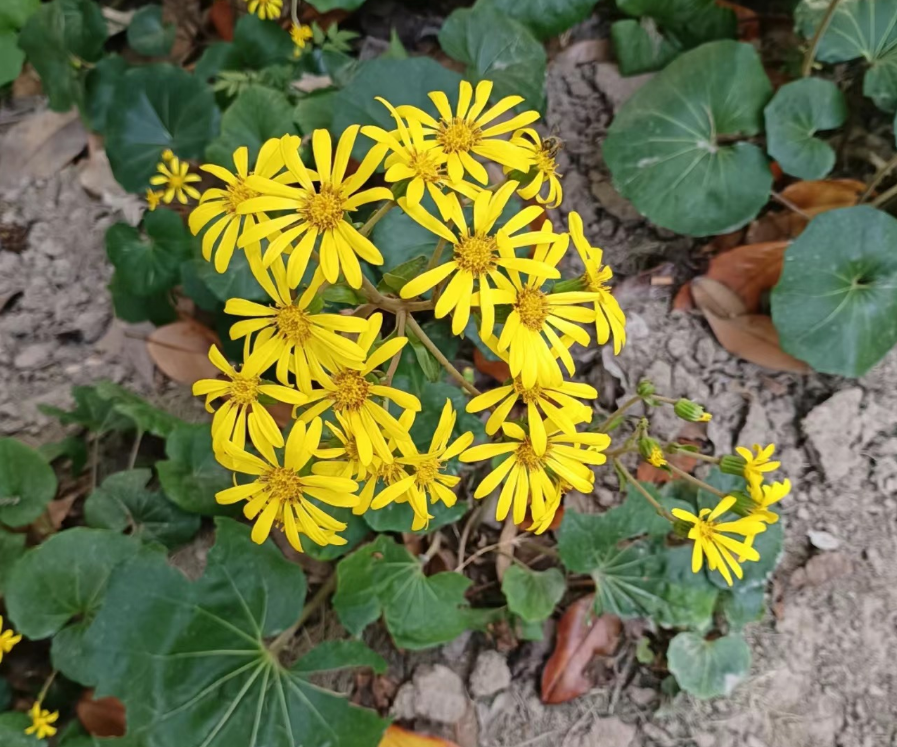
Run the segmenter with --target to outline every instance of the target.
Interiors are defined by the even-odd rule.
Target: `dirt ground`
[[[560,168],[564,174],[565,208],[580,211],[591,241],[606,248],[606,259],[623,279],[618,297],[627,313],[629,343],[618,358],[595,349],[583,363],[584,377],[599,386],[608,407],[619,392],[631,391],[640,377],[649,376],[663,392],[709,403],[715,416],[706,433],[718,454],[737,444],[775,441],[794,491],[782,508],[786,531],[785,554],[772,586],[775,614],[747,629],[754,656],[752,675],[730,698],[701,703],[683,695],[663,700],[653,688],[657,679],[636,667],[624,667],[626,687],[597,688],[578,700],[559,706],[543,706],[538,699],[538,677],[553,642],[529,643],[507,656],[492,650],[481,635],[466,636],[436,651],[407,658],[393,653],[391,675],[401,683],[392,711],[405,722],[449,735],[463,747],[546,745],[566,747],[671,747],[883,747],[897,743],[897,568],[892,560],[897,549],[897,351],[860,380],[769,373],[726,354],[699,317],[669,311],[671,288],[647,288],[631,276],[665,261],[678,280],[687,276],[694,242],[651,227],[612,189],[599,149],[614,110],[635,83],[618,79],[611,64],[562,57],[550,69],[548,122],[566,143]],[[67,405],[71,385],[103,377],[122,382],[164,404],[187,399],[184,389],[165,383],[146,356],[140,339],[148,330],[114,322],[106,284],[112,272],[105,259],[103,233],[118,216],[113,209],[83,191],[76,165],[49,179],[0,192],[0,226],[21,226],[17,244],[6,238],[0,245],[0,431],[38,444],[59,437],[59,427],[36,410],[39,403]],[[581,508],[598,511],[617,500],[609,474]],[[663,435],[675,436],[676,422],[661,419]]]

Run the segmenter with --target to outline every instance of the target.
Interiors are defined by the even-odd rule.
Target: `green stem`
[[[864,203],[868,200],[872,193],[886,176],[897,166],[897,154],[878,170],[862,195],[859,202]]]
[[[291,18],[292,22],[296,27],[300,26],[298,15],[298,0],[291,0]]]
[[[596,429],[599,432],[603,432],[608,426],[628,409],[641,401],[641,397],[637,395],[626,401],[606,418]]]
[[[671,513],[665,508],[642,486],[622,463],[617,457],[613,461],[615,466],[631,485],[633,485],[642,495],[655,509],[658,514],[672,523],[676,522]]]
[[[711,456],[688,450],[679,450],[677,449],[675,453],[681,454],[702,461],[714,464],[720,464],[720,457]]]
[[[44,699],[50,687],[54,681],[58,673],[55,668],[48,677],[43,685],[41,690],[37,697],[37,703],[43,704]]]
[[[384,382],[385,386],[390,386],[402,356],[403,349],[400,349],[393,357],[388,368]],[[406,311],[401,310],[396,313],[396,331],[397,337],[403,337],[405,334],[405,326],[408,315]]]
[[[474,396],[478,396],[482,393],[462,375],[438,348],[422,329],[412,316],[408,316],[406,322],[408,327],[413,331],[428,350],[453,378],[469,393]]]
[[[337,581],[337,575],[334,571],[318,590],[312,598],[304,607],[297,621],[277,637],[268,648],[272,655],[276,656],[292,639],[296,633],[325,602],[336,589]]]
[[[668,461],[666,466],[675,474],[679,477],[695,485],[700,488],[721,498],[725,498],[727,494],[722,492],[690,474]]]
[[[804,57],[802,67],[802,77],[807,77],[811,75],[814,61],[819,44],[828,27],[840,0],[830,0],[827,10],[813,36]]]
[[[370,234],[376,224],[391,210],[397,205],[394,201],[387,202],[371,215],[367,221],[359,230],[360,234],[366,237]]]

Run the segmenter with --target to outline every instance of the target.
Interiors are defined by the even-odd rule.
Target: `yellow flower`
[[[260,375],[275,361],[277,342],[270,339],[266,344],[257,348],[238,371],[226,360],[216,346],[212,346],[209,353],[209,359],[229,380],[203,379],[194,383],[192,391],[197,396],[206,395],[206,411],[215,412],[211,425],[214,450],[226,456],[224,445],[229,442],[242,449],[245,445],[245,439],[247,427],[253,444],[266,458],[273,459],[273,448],[284,446],[282,434],[274,419],[265,407],[259,403],[259,395],[265,395],[279,401],[295,405],[303,404],[308,397],[295,390],[284,386],[263,382]],[[215,411],[210,407],[213,400],[227,396],[226,401]],[[226,458],[221,461],[228,467]]]
[[[760,559],[758,552],[744,542],[731,538],[728,534],[739,534],[745,537],[752,536],[765,530],[765,526],[761,521],[748,517],[743,517],[733,521],[716,521],[736,503],[735,496],[725,496],[713,510],[701,509],[698,516],[684,509],[672,508],[672,515],[682,521],[693,525],[688,532],[688,538],[694,541],[692,556],[692,572],[697,573],[701,570],[705,554],[710,569],[719,571],[730,587],[733,583],[729,567],[739,579],[743,577],[741,566],[732,553],[737,553],[742,559],[755,561]]]
[[[249,176],[253,174],[272,179],[283,167],[279,139],[270,139],[260,147],[254,170],[249,171],[248,148],[244,146],[233,152],[234,172],[217,165],[205,164],[201,169],[223,181],[226,189],[214,188],[205,191],[198,206],[190,213],[189,226],[192,233],[196,236],[205,226],[209,225],[202,242],[203,257],[210,262],[216,243],[215,268],[220,274],[225,271],[237,246],[238,235],[256,225],[256,216],[238,214],[237,209],[245,201],[259,195],[245,184]],[[246,249],[248,257],[252,258],[260,253],[260,245],[256,242]],[[262,213],[257,219],[264,222],[268,218]]]
[[[16,634],[12,628],[3,631],[3,617],[0,615],[0,662],[2,662],[3,656],[11,651],[15,645],[21,641],[22,637],[20,634]]]
[[[284,232],[270,243],[265,253],[264,264],[268,266],[298,239],[288,262],[288,280],[290,287],[296,287],[301,280],[317,240],[320,235],[320,266],[328,283],[337,283],[341,269],[350,287],[361,288],[362,275],[358,257],[374,265],[383,265],[383,256],[371,241],[357,230],[346,217],[363,205],[380,200],[392,200],[392,193],[386,187],[376,187],[360,191],[382,160],[387,147],[377,144],[369,151],[353,175],[344,176],[359,129],[358,124],[347,128],[339,140],[334,157],[330,134],[324,129],[314,130],[312,137],[312,147],[318,174],[308,170],[299,158],[300,137],[288,135],[281,139],[281,151],[286,167],[300,186],[289,186],[258,175],[249,177],[247,185],[262,195],[242,202],[236,212],[244,214],[272,211],[290,211],[287,215],[263,222],[243,234],[238,245],[243,247],[280,231]]]
[[[33,705],[29,712],[33,724],[25,729],[25,734],[30,735],[34,735],[38,739],[43,739],[54,736],[57,732],[57,728],[53,725],[57,720],[59,716],[58,712],[52,712],[43,709],[41,704],[38,700]]]
[[[170,161],[175,158],[174,152],[170,149],[166,149],[162,152],[161,157],[162,161],[166,162],[166,163]]]
[[[520,171],[528,171],[528,154],[518,146],[498,137],[534,122],[540,117],[536,111],[528,111],[491,126],[487,126],[501,115],[524,101],[522,96],[507,96],[485,111],[494,85],[489,81],[481,81],[477,86],[475,94],[469,81],[460,81],[458,105],[453,113],[447,94],[439,90],[428,94],[441,117],[438,121],[422,110],[412,106],[400,106],[397,110],[402,116],[422,122],[426,135],[434,135],[439,148],[447,157],[446,163],[449,176],[453,182],[461,182],[465,171],[484,186],[489,180],[485,167],[472,157],[477,155]]]
[[[200,199],[200,193],[190,184],[201,182],[201,177],[197,174],[189,173],[189,163],[180,161],[177,157],[173,157],[167,162],[160,162],[157,166],[158,173],[149,180],[151,185],[164,187],[161,200],[169,205],[175,198],[182,204],[186,205],[189,198]]]
[[[534,520],[528,530],[539,536],[549,529],[554,520],[558,510],[561,505],[563,497],[572,487],[562,479],[552,483],[552,488],[553,492],[545,495],[546,510],[542,517],[538,520]]]
[[[503,423],[502,432],[509,441],[501,443],[474,446],[460,455],[461,462],[475,462],[503,455],[509,455],[500,465],[484,478],[474,493],[475,498],[485,498],[504,480],[496,512],[496,520],[503,521],[513,506],[513,520],[516,525],[524,521],[527,506],[530,502],[533,520],[539,522],[548,508],[548,501],[554,494],[552,475],[565,480],[575,489],[587,493],[591,492],[595,476],[588,465],[600,465],[606,463],[606,456],[600,452],[610,444],[610,436],[598,433],[579,433],[568,435],[558,431],[549,433],[541,450],[532,433],[528,434],[522,427],[514,423]]]
[[[314,32],[311,26],[304,24],[298,24],[292,23],[290,31],[290,35],[295,47],[293,56],[298,57],[307,45],[308,41],[313,38]]]
[[[422,493],[413,490],[415,478],[404,465],[394,460],[388,463],[375,457],[370,476],[360,495],[360,502],[355,513],[362,514],[370,508],[376,510],[392,503],[408,503],[413,510],[412,531],[424,530],[433,516],[429,513],[425,499]],[[376,488],[382,484],[382,488],[377,492]]]
[[[570,232],[575,247],[585,268],[586,290],[598,294],[598,298],[594,302],[595,311],[596,337],[599,344],[605,344],[612,336],[614,353],[618,354],[626,342],[625,326],[626,320],[623,312],[607,285],[614,275],[609,267],[602,265],[603,254],[602,250],[591,246],[583,234],[583,224],[579,215],[574,211],[569,214],[568,220]]]
[[[249,0],[247,4],[249,12],[255,14],[263,20],[275,20],[279,19],[282,11],[283,0]]]
[[[511,286],[501,268],[552,278],[560,278],[560,272],[545,263],[515,256],[515,248],[534,245],[543,238],[541,232],[518,233],[544,212],[540,206],[525,207],[498,229],[492,230],[518,184],[511,180],[494,193],[483,191],[475,199],[473,213],[473,226],[469,227],[460,205],[456,201],[451,218],[458,231],[457,235],[420,206],[412,206],[405,197],[398,201],[403,210],[422,225],[451,243],[453,250],[452,259],[416,277],[402,287],[400,294],[405,299],[419,295],[452,276],[435,305],[435,316],[440,319],[453,311],[452,330],[457,335],[463,331],[469,319],[475,282],[478,289],[478,302],[482,312],[481,337],[491,336],[494,323],[493,289],[488,280],[501,289]]]
[[[274,282],[265,269],[257,268],[256,278],[274,301],[273,307],[242,299],[230,299],[225,306],[225,312],[232,315],[251,318],[235,323],[230,330],[231,339],[246,338],[244,357],[248,357],[250,343],[254,334],[254,347],[258,348],[273,339],[276,352],[276,377],[282,384],[289,385],[289,371],[295,373],[299,391],[309,395],[312,391],[312,381],[325,382],[330,378],[326,372],[341,368],[363,369],[366,354],[358,344],[338,333],[360,334],[368,328],[368,321],[362,318],[338,314],[313,314],[308,307],[315,301],[324,280],[320,268],[315,274],[310,285],[295,302],[292,298],[283,262],[278,258],[272,266]]]
[[[397,124],[397,131],[389,132],[375,126],[364,126],[361,132],[375,141],[389,147],[391,152],[383,162],[386,168],[385,179],[390,183],[407,181],[406,197],[408,204],[415,206],[420,204],[426,190],[436,204],[443,218],[447,219],[452,213],[454,197],[445,195],[442,189],[446,187],[474,200],[481,188],[461,180],[455,182],[448,178],[446,170],[447,156],[433,139],[427,139],[420,121],[411,120],[406,123],[390,103],[381,98],[376,98],[390,110]]]
[[[339,426],[329,422],[325,423],[340,444],[336,446],[319,448],[315,453],[316,459],[328,461],[317,461],[312,467],[312,471],[316,474],[344,477],[356,480],[360,482],[366,480],[372,472],[373,464],[365,465],[361,462],[355,437],[352,434],[346,419],[341,413],[334,413]]]
[[[155,211],[162,199],[163,193],[152,189],[146,189],[146,195],[147,209],[150,211]]]
[[[647,461],[652,465],[659,468],[665,466],[667,463],[663,452],[659,446],[653,445],[649,454],[647,457]]]
[[[354,507],[358,502],[357,483],[349,478],[304,474],[304,468],[318,448],[322,431],[322,420],[316,417],[307,425],[301,421],[295,422],[286,442],[282,466],[274,453],[263,460],[231,444],[225,446],[235,471],[257,477],[252,483],[240,484],[216,493],[216,501],[225,505],[247,500],[243,510],[247,519],[256,521],[251,535],[254,542],[261,544],[267,539],[274,524],[281,528],[292,547],[301,553],[302,547],[299,535],[304,534],[318,545],[345,545],[347,540],[335,533],[346,529],[346,524],[336,520],[316,505],[315,500],[336,507]]]
[[[768,524],[775,524],[779,519],[779,515],[769,509],[769,507],[785,498],[791,492],[791,485],[790,480],[786,479],[782,482],[775,482],[771,484],[748,484],[750,496],[756,505],[750,515]]]
[[[764,473],[770,472],[779,468],[780,462],[771,460],[775,450],[775,444],[770,444],[763,448],[757,444],[753,444],[753,451],[744,447],[736,447],[737,454],[743,458],[745,462],[743,469],[744,476],[751,488],[759,488],[764,478]]]
[[[510,142],[528,153],[529,163],[526,173],[533,172],[531,181],[517,191],[520,197],[527,200],[535,199],[540,203],[551,209],[557,208],[562,201],[563,193],[557,170],[556,156],[559,146],[554,138],[541,139],[537,132],[531,128],[524,128],[515,132]],[[546,180],[548,184],[548,194],[543,198],[540,193]],[[505,166],[505,174],[512,170]]]
[[[508,351],[508,360],[512,376],[520,376],[525,387],[532,387],[537,383],[544,385],[559,385],[564,378],[557,360],[563,362],[569,376],[575,372],[575,365],[568,348],[569,341],[574,341],[586,348],[590,343],[589,333],[577,323],[592,323],[595,319],[596,311],[576,305],[592,301],[596,298],[594,293],[582,291],[552,293],[541,290],[546,275],[532,273],[525,284],[514,269],[509,268],[510,283],[492,293],[493,303],[508,304],[512,307],[499,337],[498,347],[499,351]],[[552,233],[550,224],[547,220],[538,235],[544,238],[534,252],[533,260],[554,270],[565,253],[569,242],[567,234],[558,236]]]
[[[393,462],[392,450],[388,445],[384,434],[398,441],[408,441],[408,430],[374,398],[390,399],[403,409],[418,412],[421,408],[419,400],[414,396],[403,391],[371,381],[368,376],[402,349],[407,342],[407,337],[390,338],[372,353],[368,353],[382,326],[382,313],[372,315],[368,329],[358,337],[358,343],[367,356],[362,370],[339,367],[327,381],[321,382],[322,387],[314,390],[308,400],[309,408],[299,418],[308,421],[330,409],[344,416],[344,424],[355,441],[361,463],[366,466],[371,464],[375,454],[385,463]]]

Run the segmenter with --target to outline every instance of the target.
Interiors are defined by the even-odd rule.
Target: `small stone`
[[[615,717],[597,718],[593,723],[587,734],[581,736],[572,743],[578,747],[628,747],[633,744],[636,736],[636,728]]]
[[[855,387],[840,391],[811,410],[801,423],[810,443],[817,453],[822,469],[829,480],[834,483],[844,478],[862,463],[863,457],[855,447],[863,426],[860,409],[864,393],[861,388]]]
[[[72,326],[81,333],[83,340],[88,343],[94,342],[100,339],[105,332],[109,322],[109,313],[104,309],[98,309],[94,308],[83,312],[76,316]]]
[[[53,352],[55,345],[51,343],[37,343],[25,347],[15,358],[13,362],[15,367],[21,370],[30,370],[42,368],[52,363],[53,356]]]
[[[635,704],[643,707],[647,706],[657,699],[658,695],[657,691],[652,688],[631,687],[628,692],[630,699]]]
[[[691,738],[697,747],[717,747],[717,736],[708,732],[697,732],[692,734]]]
[[[471,695],[477,698],[487,698],[508,688],[511,682],[511,674],[505,657],[496,651],[488,650],[482,652],[478,657],[469,681]]]
[[[807,586],[818,586],[833,579],[851,573],[853,566],[853,562],[849,556],[840,552],[829,552],[810,558],[804,567],[798,569],[791,575],[791,585],[796,588]]]
[[[414,719],[416,715],[415,706],[415,685],[411,682],[406,682],[399,687],[390,710],[390,715],[396,719],[402,721],[410,721]]]
[[[820,550],[827,551],[837,550],[841,543],[839,539],[830,533],[825,531],[810,530],[807,534],[809,540],[813,546]]]
[[[469,701],[461,678],[448,667],[436,664],[431,667],[419,667],[413,675],[414,693],[414,708],[416,715],[439,723],[454,724],[464,717]]]
[[[654,77],[654,73],[648,73],[630,76],[622,76],[616,63],[598,62],[595,68],[595,83],[599,90],[607,96],[615,110],[628,100],[637,90]]]
[[[660,727],[649,722],[642,725],[642,733],[651,740],[662,747],[671,747],[676,741],[670,734]]]

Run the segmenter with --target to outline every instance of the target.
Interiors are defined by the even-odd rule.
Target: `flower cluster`
[[[243,503],[245,516],[255,521],[254,540],[262,542],[276,525],[298,551],[304,536],[319,545],[341,544],[345,526],[328,507],[351,508],[356,515],[394,503],[408,503],[415,529],[426,527],[433,502],[454,505],[459,477],[446,471],[449,461],[473,462],[500,457],[474,492],[479,499],[500,489],[496,518],[524,522],[529,515],[533,531],[545,531],[567,490],[592,491],[594,466],[605,463],[609,436],[588,431],[596,389],[570,379],[576,372],[571,346],[591,344],[590,326],[599,344],[611,341],[617,353],[625,341],[625,319],[608,286],[613,274],[586,238],[579,215],[570,213],[568,231],[556,232],[545,214],[545,205],[558,206],[562,197],[556,162],[557,142],[543,141],[530,125],[539,117],[535,111],[512,113],[524,100],[512,95],[490,105],[493,84],[485,80],[474,87],[462,81],[454,107],[442,90],[428,94],[438,115],[381,100],[396,127],[349,126],[335,144],[326,129],[312,132],[307,155],[299,137],[288,135],[263,143],[253,164],[247,147],[234,152],[232,170],[210,164],[200,167],[223,184],[204,191],[188,222],[194,234],[202,234],[203,256],[225,273],[235,252],[242,250],[269,303],[231,298],[225,312],[241,318],[230,330],[231,339],[243,341],[243,365],[233,367],[216,347],[209,355],[222,376],[197,382],[193,388],[213,413],[213,445],[218,460],[243,478],[217,496],[220,503]],[[498,442],[473,446],[473,434],[456,432],[458,414],[447,400],[429,445],[415,444],[410,430],[422,405],[414,395],[391,386],[391,373],[408,339],[402,334],[411,311],[431,310],[437,318],[450,317],[453,334],[464,335],[472,323],[482,339],[510,368],[508,384],[475,397],[466,408],[473,413],[493,408],[485,429]],[[397,296],[384,297],[366,278],[364,265],[382,266],[385,258],[369,236],[374,224],[396,205],[433,235],[438,245],[426,271],[406,283]],[[330,285],[345,284],[370,303],[352,315],[323,312],[323,297]],[[572,242],[584,270],[580,276],[562,282],[559,267]],[[268,408],[279,402],[294,419],[286,438]],[[394,331],[383,336],[384,315],[370,312],[376,306],[396,316]]]

